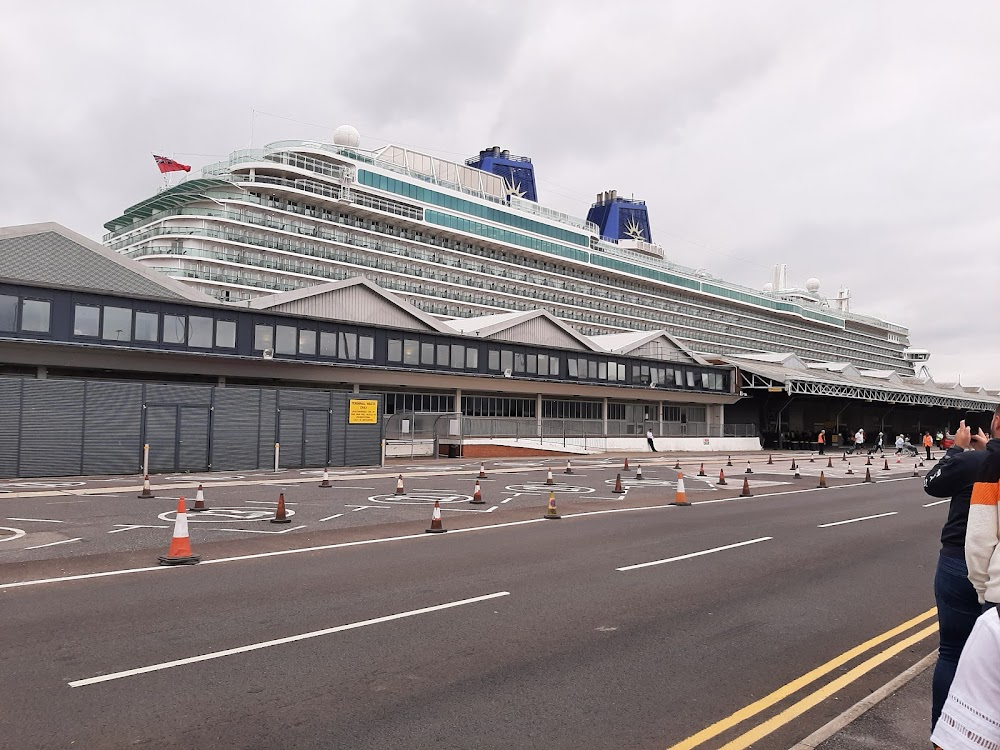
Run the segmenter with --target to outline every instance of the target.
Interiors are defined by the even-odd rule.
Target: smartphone
[[[967,412],[964,418],[966,426],[969,427],[972,435],[977,435],[981,428],[985,433],[988,423],[985,419],[985,412]]]

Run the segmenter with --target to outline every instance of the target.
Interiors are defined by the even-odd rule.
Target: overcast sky
[[[357,126],[368,149],[393,141],[459,160],[494,144],[534,159],[542,202],[584,217],[595,192],[613,188],[648,202],[655,239],[670,259],[758,289],[770,279],[772,264],[787,263],[790,282],[819,277],[824,294],[850,287],[854,310],[909,326],[912,345],[930,349],[934,377],[1000,388],[1000,352],[994,347],[1000,204],[1000,4],[994,0],[841,0],[835,3],[771,0],[468,2],[191,2],[38,1],[4,7],[0,32],[0,226],[53,220],[98,240],[105,222],[155,192],[161,181],[150,154],[166,154],[198,168],[234,150],[286,138],[327,138],[343,122]]]

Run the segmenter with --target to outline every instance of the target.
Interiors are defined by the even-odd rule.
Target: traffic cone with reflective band
[[[883,469],[885,471],[891,470],[888,464],[888,460],[886,459],[885,459],[885,463]]]
[[[478,479],[485,479],[489,478],[485,471],[485,467],[484,463],[481,463]]]
[[[405,493],[402,474],[401,473],[398,477],[397,483],[395,491],[395,495],[404,495]]]
[[[821,488],[826,488],[828,487],[825,475],[825,473],[821,470],[818,487]]]
[[[616,480],[614,488],[612,491],[615,494],[623,494],[624,490],[622,486],[621,475],[620,473],[616,475]]]
[[[799,469],[796,467],[793,477],[794,479],[798,479],[802,477],[801,476]]]
[[[773,465],[773,462],[771,454],[769,454],[767,465]]]
[[[203,488],[201,484],[199,484],[197,489],[195,503],[191,510],[193,512],[200,512],[208,510],[208,509],[205,503]]]
[[[431,527],[425,530],[428,533],[443,533],[447,531],[443,527],[439,502],[435,500],[432,514]]]
[[[626,472],[630,471],[628,460],[627,456],[624,460],[623,468],[622,470]]]
[[[555,520],[561,518],[557,510],[555,496],[554,492],[550,491],[549,496],[547,509],[542,518]]]
[[[747,466],[745,473],[748,474],[752,474],[753,472],[750,463],[748,459]]]
[[[678,473],[676,487],[675,498],[671,505],[684,506],[690,506],[691,504],[686,498],[685,488],[682,473]]]
[[[140,498],[153,498],[154,496],[152,492],[149,477],[147,473],[144,477],[143,487],[141,493],[137,496]]]
[[[795,459],[793,458],[791,463],[790,470],[795,471],[798,469]]]
[[[637,464],[636,475],[636,480],[643,480],[643,476],[641,466],[641,464]]]
[[[744,478],[743,487],[739,497],[751,497],[752,495],[750,488],[748,479]]]
[[[866,472],[865,477],[863,481],[863,483],[873,483],[873,480],[871,476],[870,469],[866,468]]]
[[[330,480],[329,476],[329,472],[328,468],[324,468],[321,482],[319,487],[324,488],[330,488],[333,486]]]
[[[678,458],[675,462],[675,466],[672,468],[675,470],[680,470],[681,468],[681,466],[679,462],[679,459]]]
[[[567,459],[566,469],[565,467],[564,473],[567,474],[573,474],[573,470],[571,466],[571,461]]]
[[[284,497],[283,493],[279,493],[279,497],[276,512],[275,518],[269,520],[272,523],[290,523],[291,519],[287,516]]]
[[[704,463],[701,463],[699,471],[697,475],[697,476],[702,477],[707,476],[705,472],[704,465]]]
[[[832,457],[828,457],[828,464],[827,468],[832,468]]]
[[[184,498],[179,497],[172,540],[167,555],[158,557],[159,563],[163,565],[188,565],[200,562],[200,556],[192,554],[188,531],[187,515]]]
[[[810,462],[815,462],[815,461],[814,457],[810,456],[809,461]]]
[[[897,455],[896,462],[897,464],[901,463],[901,458],[898,456]]]
[[[724,486],[727,485],[726,479],[725,477],[724,470],[720,468],[719,479],[716,485],[720,485]]]
[[[550,486],[554,484],[553,477],[551,469],[547,470],[547,475],[546,479],[545,484]]]
[[[871,456],[869,455],[866,460],[866,466],[870,466],[872,465],[871,460]]]
[[[848,467],[846,473],[848,475],[853,475],[854,473],[852,468],[850,462],[848,462]]]
[[[477,480],[475,484],[474,494],[470,502],[472,504],[485,504],[485,500],[482,498],[481,487],[480,482]]]
[[[918,468],[916,464],[914,466],[913,473],[912,477],[920,477],[919,473],[917,469]]]
[[[731,458],[731,456],[732,455],[728,456],[726,467],[731,467],[733,466]]]

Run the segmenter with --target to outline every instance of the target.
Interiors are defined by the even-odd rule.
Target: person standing
[[[647,442],[651,451],[655,453],[656,451],[653,438],[654,438],[653,433],[651,429],[647,429],[646,436]]]
[[[865,434],[863,428],[859,428],[854,437],[854,452],[858,452],[862,450],[864,445],[865,438]]]
[[[928,461],[931,460],[931,449],[933,445],[933,439],[929,432],[925,432],[923,438],[923,445],[926,451],[926,457]]]
[[[932,730],[936,724],[955,675],[961,653],[981,610],[980,601],[975,588],[969,578],[969,569],[967,565],[966,532],[970,517],[970,502],[978,476],[991,456],[1000,456],[1000,417],[995,416],[991,426],[990,440],[981,431],[974,437],[962,421],[956,436],[956,442],[928,472],[924,480],[924,491],[932,497],[950,497],[949,512],[941,533],[941,545],[933,584],[939,622],[939,657],[935,666],[932,683]]]
[[[825,455],[825,450],[826,436],[825,429],[821,429],[819,433],[817,438],[818,448],[818,452],[820,456]]]
[[[879,453],[880,455],[884,455],[884,433],[880,431],[877,438],[873,451]]]

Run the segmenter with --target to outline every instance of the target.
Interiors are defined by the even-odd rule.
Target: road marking
[[[170,528],[169,526],[155,525],[143,525],[121,524],[114,524],[115,526],[120,527],[107,532],[109,534],[117,533],[123,531],[131,530],[141,528],[148,528],[163,529]]]
[[[683,560],[701,556],[717,552],[754,544],[773,539],[773,537],[764,537],[696,552],[665,559],[616,568],[617,571],[627,571]]]
[[[24,530],[12,527],[4,527],[0,526],[0,530],[13,532],[13,536],[6,537],[4,538],[0,538],[0,542],[9,541],[19,538],[24,536],[26,532]]]
[[[84,503],[91,502],[88,500],[74,500],[72,501],[59,501],[47,502],[46,505],[59,504],[69,504]]]
[[[723,746],[720,750],[744,750],[760,739],[770,734],[877,667],[903,651],[937,632],[939,626],[935,623],[888,648],[884,651],[868,659],[841,676],[813,692],[775,716]]]
[[[873,648],[889,640],[919,624],[936,614],[936,607],[931,609],[853,648],[781,687],[764,697],[677,744],[672,746],[667,750],[690,750],[723,733],[772,706]]]
[[[246,502],[249,504],[262,504],[276,506],[277,500],[270,501],[260,500],[262,501],[254,500],[248,500],[244,502]],[[300,503],[294,502],[286,501],[284,505],[296,505]]]
[[[250,529],[246,530],[242,529],[230,529],[224,528],[220,529],[216,529],[213,531],[224,531],[244,533],[273,534],[281,534],[307,527],[304,525],[300,525],[285,529],[273,531],[269,531]]]
[[[491,594],[464,599],[357,622],[229,649],[204,654],[196,656],[69,682],[70,687],[79,687],[167,669],[179,666],[206,661],[337,633],[429,613],[508,596],[511,592],[502,591]]]
[[[945,503],[950,502],[951,498],[947,498],[942,500],[936,501],[923,505],[922,507],[926,508],[934,506]]]
[[[344,514],[340,513],[324,518],[318,520],[321,522],[331,520],[341,517]]]
[[[850,519],[841,521],[818,525],[817,528],[824,528],[853,523],[861,521],[874,519],[897,515],[899,512],[888,512],[885,513]]]
[[[21,518],[9,517],[5,520],[21,521],[36,522],[63,523],[65,521],[50,519]]]
[[[26,550],[30,550],[53,546],[68,543],[81,541],[83,538],[74,538],[72,539],[63,540],[45,544],[28,547],[24,548]]]

